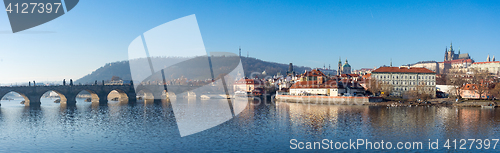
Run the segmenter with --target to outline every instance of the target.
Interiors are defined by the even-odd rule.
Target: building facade
[[[436,73],[439,73],[439,66],[438,62],[432,61],[421,61],[423,62],[419,62],[410,66],[411,67],[421,68],[425,68],[430,70]]]
[[[430,93],[431,97],[435,97],[436,91],[435,93],[436,85],[436,73],[430,70],[425,68],[407,67],[381,67],[373,71],[372,70],[371,78],[379,81],[384,84],[388,84],[393,86],[393,89],[391,95],[396,96],[403,96],[410,91],[419,90],[418,92],[425,92]]]
[[[487,85],[483,85],[483,87],[479,84],[465,84],[462,88],[461,92],[460,94],[462,98],[473,99],[488,99],[492,97],[491,93],[487,90],[483,89],[478,89],[481,88],[489,88],[485,86]],[[481,91],[482,90],[484,91]]]
[[[491,74],[498,75],[500,75],[500,61],[492,61],[488,62],[477,62],[472,64],[470,68],[472,69],[476,69],[480,70],[487,71]]]
[[[357,83],[351,79],[342,79],[338,76],[330,78],[320,71],[316,69],[312,70],[304,73],[299,80],[292,85],[289,90],[289,95],[312,95],[335,96],[355,96],[364,95],[366,91],[362,87],[357,85]]]

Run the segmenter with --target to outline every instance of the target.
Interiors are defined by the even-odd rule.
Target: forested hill
[[[92,73],[85,76],[75,81],[75,83],[80,83],[84,84],[88,83],[92,83],[96,80],[100,81],[103,80],[111,80],[112,77],[115,76],[119,77],[124,80],[131,80],[131,76],[130,69],[128,61],[120,61],[118,62],[108,63],[92,72]],[[245,57],[241,57],[242,64],[245,72],[245,75],[249,76],[253,72],[258,72],[260,78],[265,77],[266,76],[261,73],[265,71],[267,76],[268,75],[272,76],[275,75],[279,72],[285,75],[288,69],[288,64],[275,63],[275,62],[262,61],[262,60],[250,57],[249,58]],[[294,66],[294,71],[298,73],[302,73],[306,70],[310,70],[309,67],[298,66]],[[179,60],[179,58],[156,58],[152,60]],[[202,57],[194,58],[195,62],[198,58],[200,62],[204,60]],[[145,58],[141,60],[146,60]]]

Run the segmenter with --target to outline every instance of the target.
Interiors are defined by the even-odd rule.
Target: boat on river
[[[481,108],[490,109],[492,109],[496,107],[495,105],[482,105]]]

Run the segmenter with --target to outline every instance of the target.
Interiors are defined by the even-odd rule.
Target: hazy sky
[[[22,32],[12,34],[6,11],[0,14],[0,83],[23,82],[34,80],[38,82],[67,79],[77,79],[108,63],[128,59],[127,50],[132,40],[148,30],[167,22],[192,14],[196,15],[205,46],[208,52],[220,51],[237,53],[240,45],[245,56],[248,50],[251,57],[282,63],[292,62],[297,65],[316,67],[331,64],[334,68],[341,55],[343,61],[347,58],[353,69],[376,67],[389,64],[391,58],[395,66],[426,60],[442,61],[445,49],[452,40],[454,48],[460,48],[462,53],[468,52],[476,61],[484,61],[488,54],[500,57],[500,1],[340,1],[258,1],[254,0],[238,1],[194,0],[190,1],[138,0],[83,0],[75,8],[57,19]]]

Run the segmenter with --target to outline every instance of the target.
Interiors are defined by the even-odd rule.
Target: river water
[[[83,102],[84,99],[78,99],[76,106],[69,107],[63,104],[52,103],[55,99],[42,98],[42,107],[26,107],[18,103],[23,99],[7,101],[2,99],[0,109],[0,152],[182,152],[289,152],[306,150],[308,142],[318,142],[315,151],[328,151],[363,152],[367,150],[365,145],[353,148],[343,144],[361,140],[365,143],[379,144],[378,150],[374,144],[368,151],[383,151],[380,145],[383,140],[385,151],[426,152],[448,151],[445,144],[448,139],[450,150],[458,150],[463,143],[464,151],[496,151],[500,149],[500,143],[495,145],[495,139],[500,139],[500,110],[495,109],[441,107],[396,107],[374,106],[314,105],[278,102],[274,103],[254,101],[248,104],[244,111],[224,123],[198,133],[181,137],[169,102],[156,103],[148,102],[138,102],[134,104],[112,101],[105,106],[101,106],[97,103]],[[416,148],[406,149],[407,142],[412,144],[422,142],[422,149]],[[437,141],[437,149],[429,149],[430,143]],[[319,143],[332,140],[331,146]],[[391,142],[392,148],[387,150],[387,142]],[[217,113],[224,110],[215,109],[210,113]],[[400,141],[402,148],[397,148]],[[456,138],[456,149],[453,142]],[[338,142],[340,148],[334,145]],[[489,148],[485,149],[487,141]],[[475,142],[470,148],[471,141]]]

